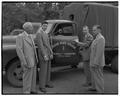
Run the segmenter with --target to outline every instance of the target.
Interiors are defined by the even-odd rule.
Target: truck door
[[[55,65],[56,66],[60,66],[64,65],[63,66],[67,65],[78,64],[78,63],[80,59],[78,54],[77,53],[76,46],[73,44],[72,43],[74,39],[78,39],[79,38],[75,35],[75,31],[72,23],[63,23],[65,24],[61,23],[63,24],[57,24],[53,32],[52,41],[52,46],[54,54],[54,58],[53,62]]]

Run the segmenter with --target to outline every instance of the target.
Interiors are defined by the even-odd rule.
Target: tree
[[[70,3],[58,3],[44,2],[36,3],[32,2],[28,3],[30,2],[16,3],[12,2],[12,3],[3,2],[2,5],[2,34],[5,35],[11,34],[10,33],[11,31],[15,29],[21,29],[23,24],[24,23],[28,21],[31,22],[41,22],[47,19],[59,19],[59,10],[63,9],[65,6],[69,4]]]
[[[66,6],[72,3],[70,2],[65,2],[63,3],[58,3],[57,5],[59,9],[59,10],[63,10],[65,6]]]

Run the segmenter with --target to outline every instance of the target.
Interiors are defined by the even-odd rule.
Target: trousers
[[[44,87],[50,83],[51,67],[51,61],[50,60],[48,61],[41,61],[40,64],[39,79],[39,87],[42,88],[46,88]]]
[[[97,66],[95,67],[91,66],[90,68],[92,80],[92,87],[97,90],[98,93],[103,93],[104,91],[104,85],[103,72],[103,67],[101,66]]]
[[[89,61],[84,61],[83,68],[84,66],[84,73],[86,77],[86,84],[90,84],[91,82],[91,77],[90,66]]]
[[[23,72],[23,93],[30,93],[32,90],[32,92],[36,92],[36,66],[33,67],[28,69],[24,69]]]

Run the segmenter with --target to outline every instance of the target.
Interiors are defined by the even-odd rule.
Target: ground
[[[82,84],[84,83],[85,79],[84,72],[83,74],[83,69],[80,64],[78,67],[80,67],[75,69],[70,68],[70,66],[65,67],[53,68],[52,69],[51,79],[54,85],[54,88],[47,88],[47,93],[45,94],[92,94],[92,93],[96,94],[96,93],[88,91],[87,92],[87,87],[83,87]],[[104,70],[104,76],[105,90],[105,94],[118,94],[118,74],[111,72],[110,67],[105,67]],[[16,94],[22,93],[22,88],[16,88],[10,85],[7,81],[5,77],[5,74],[3,74],[3,84],[2,93],[7,94],[14,94],[18,93]],[[43,93],[39,91],[38,84],[37,82],[37,89],[39,94],[43,94]]]

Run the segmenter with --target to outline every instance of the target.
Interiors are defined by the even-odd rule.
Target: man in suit
[[[84,69],[84,73],[86,77],[85,83],[82,85],[86,87],[91,85],[91,78],[90,67],[90,63],[89,65],[90,61],[90,46],[93,40],[93,36],[89,33],[89,29],[88,26],[84,25],[86,26],[83,26],[83,31],[84,37],[83,42],[77,42],[80,47],[81,45],[82,49],[81,51],[80,49],[80,53],[82,56],[84,64],[83,65]]]
[[[103,67],[105,64],[104,56],[105,40],[101,33],[102,29],[100,25],[95,25],[94,24],[92,33],[95,39],[94,40],[91,45],[91,49],[90,60],[90,67],[92,79],[92,87],[88,89],[92,91],[97,91],[99,93],[103,93],[104,91],[104,87],[103,72]]]
[[[39,29],[36,35],[36,41],[38,48],[39,63],[40,68],[39,75],[39,86],[41,87],[39,87],[42,92],[46,92],[46,87],[52,88],[53,86],[51,82],[50,83],[51,68],[51,59],[53,58],[53,54],[50,44],[48,34],[45,32],[48,26],[48,23],[47,22],[43,22],[42,26],[43,27]]]
[[[89,29],[88,26],[83,26],[83,31],[84,37],[83,44],[84,42],[83,49],[81,52],[83,59],[84,64],[83,65],[84,69],[84,73],[86,77],[86,82],[82,85],[85,86],[90,86],[91,84],[91,78],[90,67],[90,63],[89,65],[90,61],[90,46],[93,40],[93,36],[89,33]]]
[[[31,94],[37,93],[36,92],[36,66],[38,61],[35,47],[34,42],[31,35],[29,35],[33,33],[33,27],[31,23],[30,22],[26,22],[23,26],[24,32],[18,35],[16,39],[16,48],[17,54],[21,62],[21,66],[23,69],[23,93],[28,94],[32,93]]]

